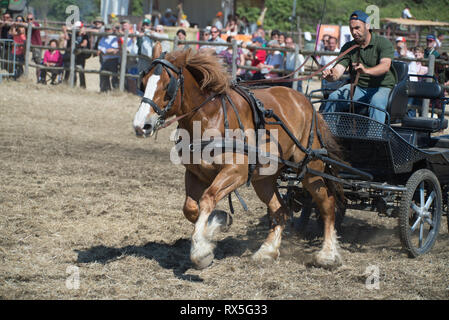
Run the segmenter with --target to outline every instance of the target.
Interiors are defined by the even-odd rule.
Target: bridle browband
[[[152,100],[144,96],[140,102],[148,103],[159,116],[159,125],[163,124],[166,118],[167,113],[171,110],[177,96],[179,89],[181,89],[181,105],[184,93],[184,78],[183,74],[182,69],[177,67],[165,59],[165,52],[161,54],[160,58],[154,59],[149,67],[146,71],[142,72],[141,77],[143,77],[147,74],[154,68],[156,68],[154,75],[161,75],[163,70],[165,70],[169,76],[170,80],[166,93],[169,99],[169,102],[163,110]],[[177,75],[176,79],[170,70],[171,70]]]

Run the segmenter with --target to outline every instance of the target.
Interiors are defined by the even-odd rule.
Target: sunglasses
[[[211,33],[220,33],[217,31],[211,31]]]

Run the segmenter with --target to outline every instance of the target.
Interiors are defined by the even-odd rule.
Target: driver
[[[353,94],[353,100],[367,103],[374,106],[385,110],[390,92],[396,82],[396,74],[392,66],[392,61],[394,57],[394,49],[389,40],[372,32],[368,20],[368,16],[364,11],[357,10],[352,13],[349,20],[350,26],[350,31],[354,39],[348,42],[342,47],[341,53],[357,43],[361,47],[354,49],[339,60],[332,69],[324,70],[322,73],[323,78],[328,81],[337,81],[349,66],[352,77],[356,72],[360,72],[360,77]],[[351,84],[346,84],[334,92],[329,96],[329,100],[342,99],[348,100],[350,95],[350,88]],[[348,109],[348,103],[344,102],[330,102],[326,103],[323,112],[344,111]],[[369,108],[369,116],[374,119],[382,123],[385,121],[385,113],[374,108]]]

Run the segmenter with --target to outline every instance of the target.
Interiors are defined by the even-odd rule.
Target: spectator
[[[142,36],[137,38],[138,54],[142,56],[149,57],[147,58],[139,57],[137,65],[139,75],[143,71],[147,70],[150,65],[150,59],[152,56],[153,40],[149,37],[152,33],[151,26],[151,21],[148,19],[144,19],[142,23],[141,30]]]
[[[335,90],[342,86],[345,81],[344,80],[340,80],[332,82],[329,81],[323,78],[322,80],[321,87],[322,89],[329,90],[323,92],[324,97],[327,98],[327,97],[330,92]],[[327,41],[327,45],[326,50],[327,51],[338,53],[340,51],[337,47],[337,38],[333,37],[334,36],[329,36]],[[321,66],[325,66],[326,65],[336,58],[336,56],[328,55],[323,55],[322,57],[321,55],[319,62]],[[333,64],[329,65],[326,69],[326,70],[330,70],[334,67],[336,63],[334,62]]]
[[[449,65],[445,64],[447,65],[441,65],[441,69],[439,74],[438,77],[440,84],[444,85],[445,86],[449,86]],[[446,60],[444,61],[449,62],[449,56],[447,52],[445,52],[441,54],[441,59]],[[446,97],[449,92],[449,90],[447,89],[445,89]]]
[[[128,37],[128,42],[124,45],[124,38],[119,38],[119,48],[121,53],[121,47],[126,45],[127,53],[134,56],[127,56],[126,67],[126,74],[138,75],[138,70],[137,57],[135,57],[138,53],[138,48],[137,43],[135,37]],[[125,84],[125,89],[129,92],[136,94],[137,92],[137,78],[126,77]],[[125,33],[127,30],[129,34],[134,34],[134,31],[131,25],[129,20],[126,19],[121,21],[121,33]]]
[[[2,22],[0,22],[0,39],[7,39],[12,40],[12,36],[10,33],[11,26],[13,22],[13,20],[10,13],[9,12],[5,12],[2,17]],[[4,58],[6,58],[6,55],[7,54],[3,53],[5,56]]]
[[[158,40],[156,41],[161,41],[162,50],[163,52],[167,52],[171,51],[171,43],[164,39],[169,39],[169,35],[164,32],[164,28],[163,25],[157,25],[155,29],[156,32],[151,34]]]
[[[270,71],[273,69],[283,69],[283,58],[282,53],[278,50],[274,51],[269,51],[269,53],[266,58],[264,65],[260,67],[262,67],[262,73],[265,73],[265,78],[275,78],[279,77],[279,73],[271,72],[267,73],[266,72],[267,70]],[[277,40],[272,40],[268,42],[267,47],[270,48],[278,48],[279,44]]]
[[[428,73],[428,67],[427,67],[421,64],[423,63],[419,61],[414,61],[415,66],[413,67],[414,74],[420,75],[424,75]],[[414,57],[417,59],[424,59],[424,49],[421,47],[416,47],[413,49]]]
[[[401,18],[402,17],[404,19],[414,19],[414,18],[411,13],[410,10],[410,8],[406,5],[403,11],[402,12]]]
[[[444,39],[444,34],[440,33],[436,39],[437,45],[437,49],[440,49],[442,46]]]
[[[252,79],[255,80],[264,79],[264,74],[268,73],[268,69],[266,67],[263,71],[263,75],[262,73],[262,69],[265,65],[265,62],[267,55],[265,50],[255,49],[253,49],[249,51],[248,57],[251,61],[251,66],[259,68],[259,70],[255,70],[251,71],[252,75]],[[261,37],[255,37],[252,41],[254,46],[258,47],[262,47],[262,45],[264,41]]]
[[[223,28],[223,21],[222,23],[223,14],[220,10],[216,15],[216,16],[212,21],[211,25],[219,30],[222,30]]]
[[[233,51],[232,47],[229,47],[225,50],[221,51],[219,55],[223,60],[226,63],[228,72],[232,73],[232,61]],[[237,47],[237,53],[236,60],[235,62],[237,66],[241,66],[245,65],[245,57],[241,48]],[[228,36],[226,42],[230,44],[231,44],[233,39],[234,39],[234,36]],[[243,69],[238,68],[237,71],[237,75],[244,73]]]
[[[177,22],[177,19],[170,8],[168,8],[165,13],[163,17],[160,20],[160,24],[166,26],[175,26]]]
[[[434,55],[436,57],[434,58],[439,58],[440,54],[439,53],[436,49],[437,45],[436,41],[436,37],[432,34],[428,34],[426,38],[426,43],[427,45],[425,50],[424,51],[424,58],[428,58],[430,55]]]
[[[89,37],[86,32],[86,30],[82,22],[78,21],[73,27],[80,29],[76,32],[75,45],[75,49],[79,49],[75,51],[75,69],[81,69],[81,72],[75,72],[74,79],[74,84],[76,84],[77,78],[76,73],[78,73],[80,82],[80,88],[86,88],[85,75],[83,71],[85,67],[85,61],[92,55],[89,53],[79,52],[78,50],[90,49],[90,44]],[[72,40],[72,32],[67,32],[67,27],[63,26],[64,37],[66,41],[66,51],[63,57],[64,67],[70,67],[70,55]],[[66,70],[64,78],[64,82],[68,82],[70,76],[70,72]]]
[[[176,34],[179,40],[184,41],[186,40],[186,33],[184,29],[179,29]],[[187,44],[178,44],[176,50],[184,50],[189,48],[189,45]]]
[[[120,58],[118,41],[117,37],[113,34],[113,30],[111,25],[106,25],[105,30],[109,35],[105,37],[101,38],[98,48],[101,53],[102,57],[102,62],[100,71],[108,71],[117,74],[118,72],[119,60]],[[106,92],[111,90],[111,88],[116,89],[119,87],[119,80],[117,76],[112,76],[112,81],[110,75],[104,75],[100,74],[100,92]]]
[[[255,35],[252,37],[258,37],[262,38],[263,41],[262,46],[265,47],[267,43],[266,39],[265,41],[266,35],[266,33],[263,27],[259,26],[256,30]]]
[[[35,46],[42,46],[42,42],[41,37],[40,30],[32,28],[32,32],[31,39],[31,44]],[[42,54],[41,49],[37,48],[33,48],[31,49],[32,55],[32,59],[35,64],[41,64],[42,60],[41,56]],[[35,27],[40,27],[40,24],[38,23],[34,20],[34,16],[32,13],[28,13],[27,16],[27,22],[32,24],[34,28]],[[36,68],[36,78],[38,83],[41,79],[40,72],[41,70],[38,68]]]
[[[224,29],[226,34],[229,36],[234,36],[238,34],[238,28],[237,19],[234,17],[232,17],[228,22],[225,29]]]
[[[26,28],[22,25],[13,25],[10,29],[10,33],[13,39],[15,45],[12,49],[12,54],[15,54],[16,68],[14,76],[14,80],[17,80],[23,73],[23,66],[25,61],[24,56],[25,51],[26,35]]]
[[[324,34],[318,48],[318,51],[329,51],[329,47],[328,49],[329,44],[328,43],[330,36],[329,34]]]
[[[251,28],[248,20],[246,16],[243,16],[239,21],[238,19],[239,34],[243,34],[247,35],[251,34]]]
[[[183,11],[183,4],[181,3],[179,3],[177,7],[178,9],[178,16],[177,25],[184,28],[189,28],[190,26],[190,24],[188,20],[187,21],[187,16]]]
[[[221,38],[220,35],[220,31],[217,27],[213,26],[211,28],[211,36],[208,42],[219,43],[226,43],[226,41]],[[211,46],[205,45],[207,46],[202,46],[201,49],[207,49],[213,52],[214,52],[214,50],[217,55],[222,51],[227,49],[227,47],[225,46]]]
[[[62,55],[58,49],[57,51],[58,41],[54,39],[53,39],[48,43],[51,47],[51,49],[45,51],[44,56],[43,62],[44,66],[51,67],[62,67],[63,61]],[[56,78],[61,72],[62,71],[54,70],[50,70],[51,74],[51,83],[52,85],[56,84]],[[46,70],[42,68],[41,75],[41,82],[42,84],[46,84]]]
[[[303,55],[299,53],[296,57],[294,52],[287,52],[286,57],[286,62],[285,66],[286,70],[290,71],[291,72],[295,70],[296,70],[296,68],[295,63],[299,66],[303,64],[305,59]],[[295,45],[291,36],[287,36],[285,40],[285,46],[288,48],[294,49]],[[303,92],[302,87],[302,81],[298,81],[298,86],[296,89],[299,92]],[[305,70],[303,65],[299,71],[304,72]],[[294,89],[293,87],[293,83],[291,83],[292,88]]]
[[[279,38],[280,32],[279,30],[275,29],[273,30],[272,31],[270,36],[271,38],[271,40],[275,40],[277,42]]]
[[[284,33],[280,33],[279,35],[278,42],[280,47],[284,47],[286,45],[285,41],[286,37],[286,34]]]
[[[201,41],[209,41],[211,33],[210,32],[210,28],[207,28],[203,30],[201,34]]]

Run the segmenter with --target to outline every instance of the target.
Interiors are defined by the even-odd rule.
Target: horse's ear
[[[159,58],[162,52],[162,47],[160,42],[159,41],[157,42],[156,43],[153,48],[153,52],[152,55],[153,59],[155,59]]]

